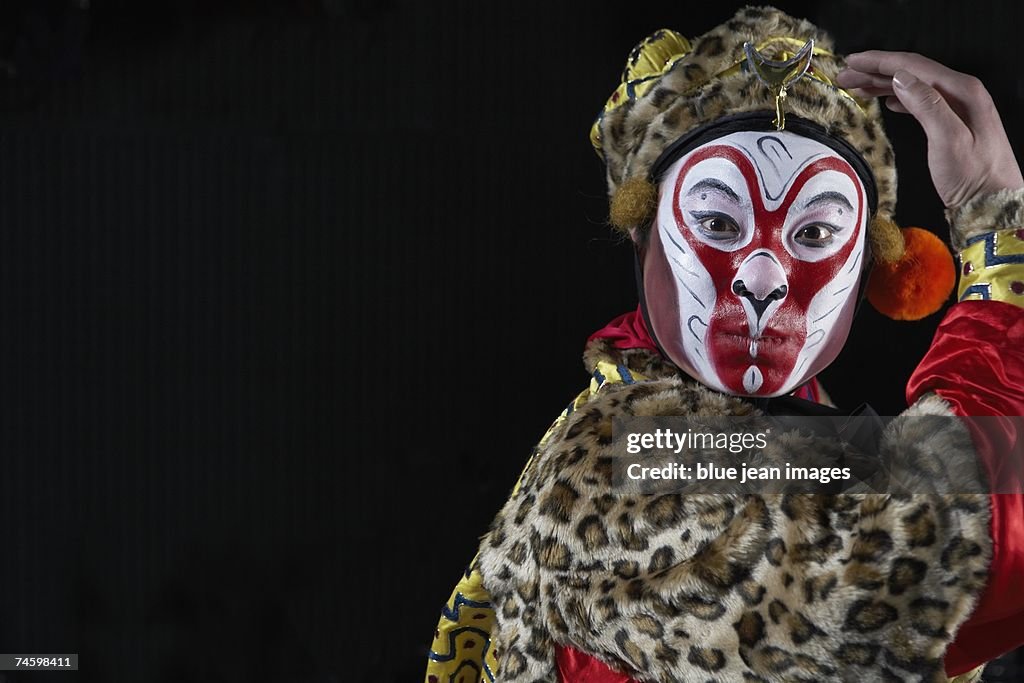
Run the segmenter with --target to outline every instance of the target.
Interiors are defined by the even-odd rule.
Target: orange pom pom
[[[955,284],[956,271],[951,253],[942,240],[928,230],[912,227],[902,229],[905,245],[905,253],[899,260],[892,263],[876,263],[870,275],[867,287],[867,298],[877,310],[888,317],[898,320],[918,320],[938,311],[948,298]]]

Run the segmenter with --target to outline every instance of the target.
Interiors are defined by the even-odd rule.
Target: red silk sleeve
[[[911,404],[928,391],[938,394],[961,416],[1024,416],[1024,308],[997,301],[964,301],[952,307],[939,327],[929,350],[907,384],[907,399]],[[993,553],[987,585],[975,610],[958,632],[946,655],[946,673],[951,676],[966,672],[1024,643],[1024,591],[1019,590],[1019,583],[1024,576],[1024,494],[1020,489],[1022,463],[1003,456],[1012,452],[1017,441],[1016,421],[1004,421],[1002,429],[971,430],[978,456],[991,481],[1017,482],[1016,492],[990,494]]]

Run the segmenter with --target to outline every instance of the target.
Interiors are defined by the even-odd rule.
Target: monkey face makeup
[[[864,186],[851,165],[828,146],[790,132],[735,132],[694,148],[671,165],[663,176],[656,219],[643,257],[645,298],[653,333],[673,362],[704,384],[730,394],[768,397],[788,394],[831,363],[847,340],[858,297],[868,215]]]

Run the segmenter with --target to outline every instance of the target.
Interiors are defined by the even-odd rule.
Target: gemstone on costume
[[[963,275],[965,276],[970,274],[973,270],[973,266],[971,262],[965,262],[963,265]]]
[[[1015,294],[1019,295],[1024,294],[1024,282],[1018,281],[1013,281],[1010,285],[1011,291]]]

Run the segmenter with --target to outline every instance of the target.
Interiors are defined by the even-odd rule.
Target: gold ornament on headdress
[[[806,74],[810,66],[814,51],[813,39],[809,39],[794,56],[783,61],[772,60],[764,56],[749,42],[744,43],[744,48],[750,68],[762,83],[770,89],[775,99],[776,117],[773,122],[779,132],[784,129],[785,117],[783,106],[787,88]]]
[[[609,98],[591,127],[590,139],[597,153],[601,154],[601,124],[605,114],[642,97],[657,85],[662,77],[686,59],[692,50],[691,42],[680,34],[668,29],[662,29],[649,36],[632,50],[623,73],[621,82]],[[801,77],[851,101],[863,111],[864,105],[847,91],[837,86],[822,73],[809,68],[811,56],[817,55],[831,58],[835,56],[832,52],[816,46],[813,42],[786,36],[770,36],[752,47],[755,60],[750,60],[748,54],[691,85],[679,93],[679,97],[688,97],[713,81],[734,76],[749,68],[763,83],[766,79],[754,64],[758,61],[769,64],[786,64],[803,56],[809,65],[785,81],[785,88]],[[770,46],[780,51],[775,55],[784,61],[766,60],[760,52]],[[808,55],[803,55],[809,42],[811,46]],[[769,89],[774,86],[766,82]]]

